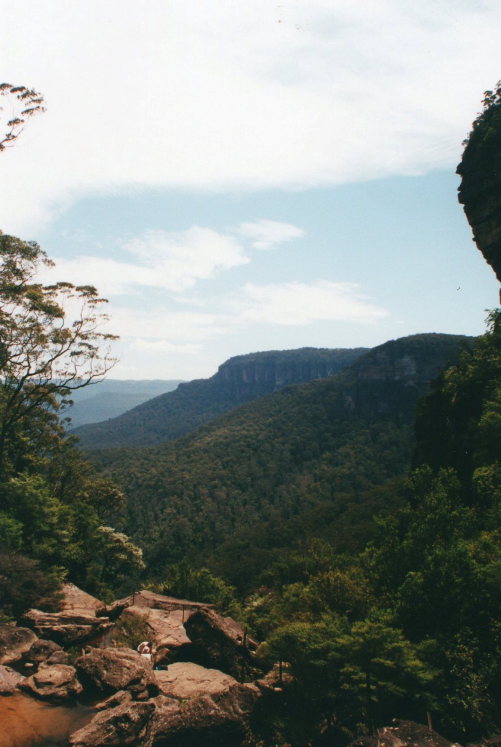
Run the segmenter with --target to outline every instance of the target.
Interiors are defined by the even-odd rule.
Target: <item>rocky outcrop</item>
[[[31,629],[8,623],[0,626],[0,664],[11,664],[20,662],[36,640],[37,636]]]
[[[74,699],[81,694],[83,688],[77,678],[75,668],[69,665],[61,664],[47,665],[49,664],[42,664],[36,673],[24,679],[20,686],[23,689],[41,698],[56,701]]]
[[[464,151],[461,162],[456,171],[462,178],[459,190],[459,200],[463,205],[466,216],[473,232],[473,238],[485,259],[495,272],[498,279],[501,283],[501,101],[487,108],[475,122]]]
[[[191,662],[180,662],[171,665],[164,671],[156,671],[155,674],[161,693],[167,696],[180,699],[187,699],[200,696],[205,694],[212,695],[226,691],[238,683],[234,678],[218,670],[206,668]]]
[[[85,687],[91,691],[102,694],[107,694],[123,690],[129,691],[135,700],[145,699],[158,693],[158,686],[153,673],[151,662],[134,651],[126,648],[108,648],[104,649],[91,649],[88,654],[79,658],[76,663],[79,679]]]
[[[251,654],[244,641],[244,630],[229,619],[221,616],[215,610],[205,609],[200,609],[187,620],[185,626],[188,636],[192,642],[205,652],[205,664],[230,674],[238,679],[242,678],[251,661]]]
[[[13,694],[24,679],[17,671],[7,666],[0,665],[0,696]]]
[[[97,612],[104,607],[102,602],[83,591],[73,584],[63,584],[62,595],[59,612],[46,612],[35,609],[28,610],[22,618],[24,623],[35,631],[39,637],[51,640],[63,645],[81,644],[85,642],[94,641],[105,634],[112,628],[113,624],[107,616],[97,616]]]

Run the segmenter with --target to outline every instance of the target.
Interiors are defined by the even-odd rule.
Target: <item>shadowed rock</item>
[[[229,618],[224,618],[212,609],[203,608],[197,611],[186,621],[185,626],[186,631],[191,641],[205,651],[206,659],[203,663],[210,667],[218,669],[240,679],[251,661],[251,653],[244,643],[244,633],[242,628]]]
[[[0,625],[0,664],[10,664],[19,662],[29,650],[34,642],[37,640],[37,636],[31,629],[10,624]]]
[[[473,232],[474,240],[485,258],[496,274],[497,278],[501,283],[501,103],[499,102],[486,110],[475,122],[457,171],[462,177],[459,193],[459,201],[463,204],[465,213]]]
[[[146,702],[125,702],[114,708],[104,710],[95,715],[90,723],[71,735],[69,742],[74,747],[150,747],[152,740],[151,736],[152,718],[156,705],[151,701]]]

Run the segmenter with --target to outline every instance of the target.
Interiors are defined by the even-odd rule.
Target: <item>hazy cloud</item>
[[[253,222],[242,222],[238,227],[237,232],[241,235],[251,240],[251,244],[253,248],[261,250],[268,250],[273,248],[277,245],[305,235],[305,231],[293,224],[264,219]]]
[[[243,321],[285,325],[306,325],[316,321],[345,321],[365,323],[375,322],[388,316],[388,311],[373,304],[365,297],[357,284],[334,282],[320,280],[313,283],[292,282],[288,283],[262,285],[246,284],[242,290],[238,303],[240,307],[239,316]]]

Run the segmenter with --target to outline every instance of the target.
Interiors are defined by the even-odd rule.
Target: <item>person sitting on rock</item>
[[[150,643],[147,641],[143,641],[138,645],[137,650],[140,654],[142,656],[143,656],[149,660],[151,660],[152,654]]]

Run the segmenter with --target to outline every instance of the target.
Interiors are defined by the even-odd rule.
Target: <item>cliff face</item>
[[[463,204],[465,213],[473,232],[474,240],[486,260],[493,269],[501,283],[501,99],[499,86],[496,94],[491,98],[484,111],[475,121],[457,171],[462,178],[459,190],[459,201]]]
[[[345,368],[356,360],[363,353],[367,352],[366,348],[346,349],[325,349],[303,348],[298,350],[288,351],[275,351],[238,356],[230,359],[219,367],[218,371],[211,381],[227,390],[236,401],[243,403],[279,390],[285,386],[298,384],[332,376]]]

